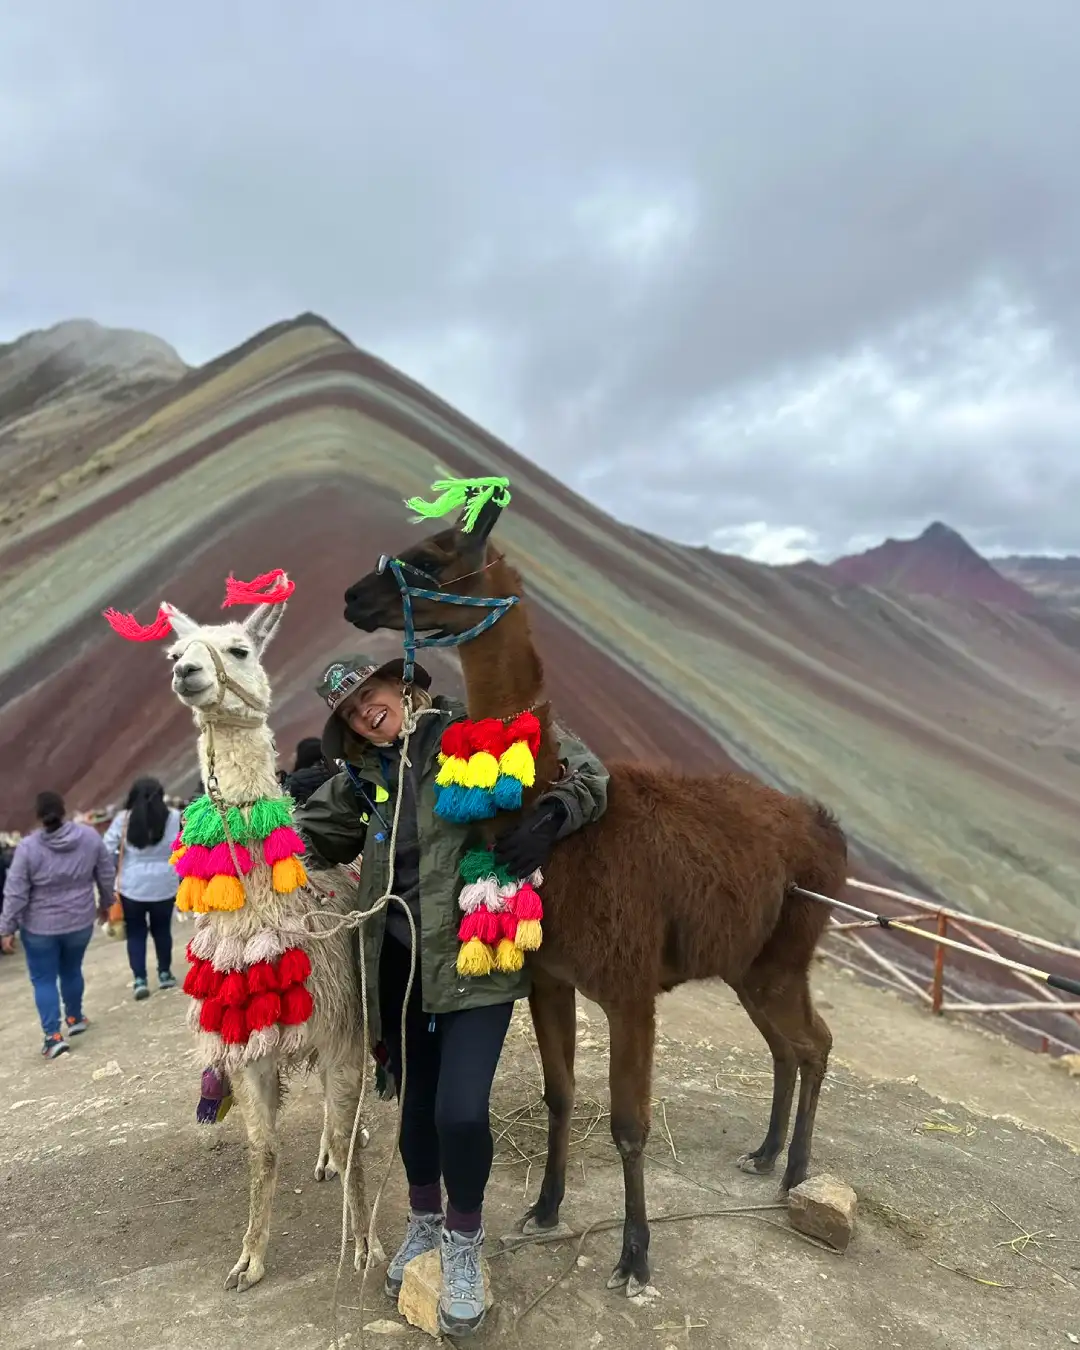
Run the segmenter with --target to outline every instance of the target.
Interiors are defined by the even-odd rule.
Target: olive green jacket
[[[457,974],[459,912],[456,902],[462,883],[457,870],[463,853],[477,842],[473,828],[444,820],[436,814],[434,788],[441,735],[446,725],[466,717],[466,707],[454,700],[436,696],[434,706],[442,715],[421,717],[408,749],[417,776],[417,825],[420,861],[420,922],[418,934],[424,1011],[437,1014],[517,1000],[528,995],[531,982],[527,964],[521,972],[465,978]],[[310,866],[350,863],[363,854],[361,875],[352,908],[369,910],[388,887],[394,795],[389,796],[377,750],[337,722],[323,738],[333,757],[344,759],[348,768],[326,782],[296,811],[296,827],[306,843]],[[568,812],[560,838],[601,817],[606,807],[608,774],[580,741],[556,728],[564,771],[561,779],[543,797],[559,799]],[[384,937],[385,915],[380,913],[363,926],[363,946],[369,994],[369,1025],[374,1039],[378,1039],[378,963]],[[348,770],[360,781],[358,791]]]

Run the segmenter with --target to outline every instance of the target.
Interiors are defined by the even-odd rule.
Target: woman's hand
[[[512,828],[495,841],[493,855],[495,864],[505,867],[514,878],[524,878],[546,865],[566,817],[566,813],[562,803],[556,800],[548,800],[533,808]]]
[[[14,954],[15,950],[15,938],[13,933],[0,936],[0,950],[6,954]]]

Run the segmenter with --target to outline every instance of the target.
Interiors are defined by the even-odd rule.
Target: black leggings
[[[172,941],[171,925],[174,899],[151,901],[132,900],[121,896],[125,926],[127,951],[132,974],[138,979],[147,979],[146,954],[148,929],[153,939],[159,972],[171,971]]]
[[[414,1208],[435,1208],[433,1196],[442,1178],[447,1191],[449,1227],[470,1226],[468,1219],[478,1220],[493,1159],[493,1144],[489,1122],[489,1094],[514,1007],[510,1002],[433,1016],[423,1012],[419,961],[406,1018],[407,1074],[402,1108],[401,1151]],[[382,945],[379,990],[383,1039],[389,1053],[389,1067],[399,1085],[401,1076],[401,1015],[409,968],[409,949],[388,933]],[[418,1193],[433,1197],[418,1202]]]

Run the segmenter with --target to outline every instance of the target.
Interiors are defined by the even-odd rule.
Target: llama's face
[[[270,702],[270,686],[261,663],[262,653],[280,622],[285,604],[259,606],[246,621],[203,626],[176,610],[170,610],[175,639],[166,652],[172,666],[172,689],[181,702],[193,709],[219,708],[223,712],[251,715],[253,707],[267,709]],[[247,699],[235,690],[242,690]]]
[[[411,587],[441,591],[460,596],[490,597],[491,579],[486,569],[493,556],[486,541],[499,515],[499,507],[483,510],[472,532],[465,533],[455,527],[446,529],[393,556],[403,565],[405,582]],[[403,631],[404,615],[401,593],[393,571],[382,563],[345,592],[345,620],[367,633],[382,628]],[[464,633],[477,622],[477,612],[473,607],[416,598],[412,602],[413,623],[418,632]]]

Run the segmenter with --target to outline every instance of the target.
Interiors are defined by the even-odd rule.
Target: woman
[[[102,839],[92,827],[67,821],[64,800],[54,792],[42,792],[36,799],[35,812],[42,828],[22,839],[17,847],[6,880],[0,923],[0,944],[7,953],[14,951],[14,931],[20,931],[44,1037],[42,1055],[51,1061],[70,1049],[61,1031],[61,998],[63,1005],[63,1022],[69,1037],[87,1031],[89,1023],[83,1012],[83,957],[92,936],[95,912],[105,920],[115,881],[114,865]]]
[[[336,767],[325,762],[320,737],[306,737],[298,741],[293,772],[281,774],[282,787],[287,789],[297,803],[302,803],[319,787],[338,771]]]
[[[442,715],[421,717],[409,744],[409,768],[401,781],[402,660],[381,664],[361,654],[332,663],[317,687],[331,711],[322,739],[323,758],[346,767],[315,791],[296,813],[313,865],[344,864],[364,853],[356,906],[368,910],[385,888],[389,867],[389,843],[397,793],[402,792],[394,867],[394,891],[408,904],[417,937],[417,970],[406,1014],[406,1080],[400,1148],[408,1181],[411,1213],[404,1242],[389,1264],[385,1289],[396,1298],[407,1261],[438,1246],[442,1252],[440,1327],[448,1335],[465,1336],[478,1329],[486,1311],[479,1256],[483,1245],[482,1204],[494,1152],[489,1120],[489,1093],[515,1002],[529,993],[528,970],[463,980],[456,973],[458,868],[470,831],[434,815],[434,785],[442,730],[467,715],[462,703],[429,693],[431,678],[421,666],[415,668],[414,706],[433,707]],[[607,773],[576,739],[563,737],[560,754],[568,771],[496,844],[496,859],[524,877],[545,864],[556,841],[601,816],[606,804]],[[410,964],[410,924],[395,904],[364,926],[364,952],[370,988],[378,987],[379,1021],[393,1079],[401,1083],[401,1020]],[[449,1203],[443,1213],[442,1185]]]
[[[146,963],[147,933],[153,938],[160,990],[175,988],[176,981],[171,971],[172,941],[171,924],[177,886],[176,874],[169,863],[171,843],[180,830],[180,813],[165,804],[163,785],[153,777],[137,778],[129,793],[124,809],[115,816],[103,840],[111,855],[118,860],[117,890],[123,907],[128,958],[133,976],[134,999],[140,1001],[150,997]]]

